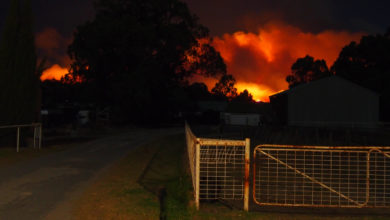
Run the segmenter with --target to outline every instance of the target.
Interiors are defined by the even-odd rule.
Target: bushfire
[[[40,77],[41,81],[48,80],[61,80],[61,78],[65,76],[69,71],[68,69],[60,66],[61,65],[55,64],[49,68],[44,71]]]
[[[358,41],[364,33],[351,33],[343,31],[334,31],[330,30],[317,33],[312,33],[304,32],[298,28],[281,23],[270,23],[259,29],[257,33],[243,32],[239,31],[232,34],[225,34],[221,37],[214,38],[213,46],[219,51],[227,66],[228,73],[233,75],[237,81],[237,85],[238,93],[246,89],[253,95],[254,100],[269,101],[269,95],[287,89],[288,85],[285,80],[286,77],[290,72],[291,65],[299,58],[308,55],[312,56],[316,59],[324,59],[330,67],[338,56],[341,49],[352,41]],[[205,82],[209,87],[213,87],[215,83],[212,79]]]
[[[317,33],[305,32],[296,27],[282,23],[271,22],[258,29],[257,33],[239,31],[231,34],[229,33],[219,37],[215,37],[212,44],[218,52],[219,51],[227,66],[228,73],[234,76],[237,82],[236,87],[239,93],[246,89],[253,95],[254,100],[259,101],[269,101],[269,95],[287,89],[288,85],[285,80],[286,76],[290,73],[290,66],[299,58],[308,55],[312,56],[316,59],[324,59],[330,67],[336,59],[341,49],[352,41],[358,41],[364,33],[351,33],[344,31],[337,31],[329,30]],[[45,71],[41,77],[41,80],[53,79],[60,80],[69,70],[56,64]],[[213,88],[217,80],[203,77],[196,77],[192,80],[203,82],[207,85],[209,89]]]

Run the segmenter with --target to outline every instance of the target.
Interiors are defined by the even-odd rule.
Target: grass
[[[388,219],[388,217],[374,216],[358,216],[311,214],[301,214],[254,212],[247,213],[243,211],[230,208],[220,203],[201,203],[201,210],[196,212],[193,202],[191,181],[187,167],[188,163],[186,156],[184,135],[174,135],[157,140],[133,150],[123,159],[109,169],[106,174],[97,179],[74,206],[73,214],[75,219],[159,219],[160,217],[168,219],[255,219],[270,220],[274,219],[285,220],[301,219],[306,220],[335,220],[348,219],[361,220]]]
[[[187,161],[185,156],[185,141],[183,135],[175,135],[154,141],[146,145],[136,149],[115,165],[102,177],[98,180],[88,189],[75,206],[74,213],[75,219],[158,219],[161,217],[169,219],[192,219],[195,210],[190,202],[192,198],[191,191],[192,184],[186,170]]]
[[[95,182],[84,194],[76,204],[74,210],[74,215],[75,219],[158,219],[159,213],[159,202],[157,197],[153,194],[149,192],[141,185],[137,181],[159,147],[156,143],[153,143],[134,150],[125,158],[116,164],[102,177]]]

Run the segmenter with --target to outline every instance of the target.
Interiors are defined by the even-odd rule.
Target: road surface
[[[57,152],[0,169],[0,220],[5,219],[10,220],[15,219],[19,220],[28,219],[71,219],[71,203],[78,198],[90,183],[97,179],[98,176],[113,163],[123,157],[130,150],[162,136],[182,132],[183,129],[165,129],[163,130],[153,130],[133,131],[102,138],[88,142],[61,152]]]

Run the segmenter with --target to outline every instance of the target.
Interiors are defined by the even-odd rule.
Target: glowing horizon
[[[69,73],[69,71],[68,69],[57,64],[54,64],[49,68],[44,71],[40,77],[41,81],[50,80],[56,80],[58,81],[68,73]]]
[[[279,22],[271,22],[259,28],[258,33],[238,31],[232,34],[225,34],[219,37],[215,37],[212,44],[221,55],[227,66],[227,72],[235,77],[238,93],[246,89],[252,94],[254,100],[269,101],[269,96],[284,90],[288,89],[288,84],[285,80],[286,76],[290,74],[292,64],[299,58],[309,55],[317,59],[324,59],[329,67],[334,63],[343,47],[353,41],[358,41],[364,33],[351,33],[344,31],[339,31],[327,30],[317,33],[305,32],[298,28],[290,25]],[[211,86],[209,79],[205,79],[206,85]]]
[[[351,33],[344,31],[339,31],[327,30],[317,33],[305,32],[298,28],[287,24],[275,22],[271,22],[258,29],[258,33],[240,31],[215,37],[212,45],[221,55],[227,67],[227,73],[233,75],[236,80],[236,84],[237,92],[240,93],[246,89],[252,95],[254,100],[258,101],[269,102],[269,96],[278,92],[288,89],[288,85],[284,78],[291,72],[290,67],[297,59],[308,55],[312,56],[316,59],[325,59],[329,68],[337,58],[342,48],[352,41],[358,41],[364,33]],[[59,80],[69,72],[67,68],[55,63],[41,75],[41,81],[49,79]],[[196,76],[189,81],[194,82],[202,82],[206,84],[210,92],[217,81],[216,79]]]

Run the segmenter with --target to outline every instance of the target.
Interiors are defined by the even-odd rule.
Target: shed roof
[[[371,93],[374,95],[379,96],[379,94],[365,87],[359,85],[355,83],[338,76],[334,75],[331,76],[327,77],[326,77],[307,83],[301,84],[297,86],[287,90],[271,95],[270,98],[292,93],[293,92],[310,87],[323,82],[326,81],[331,82],[336,80],[341,81],[344,83],[353,87],[357,87],[361,89],[363,89],[369,93]]]

